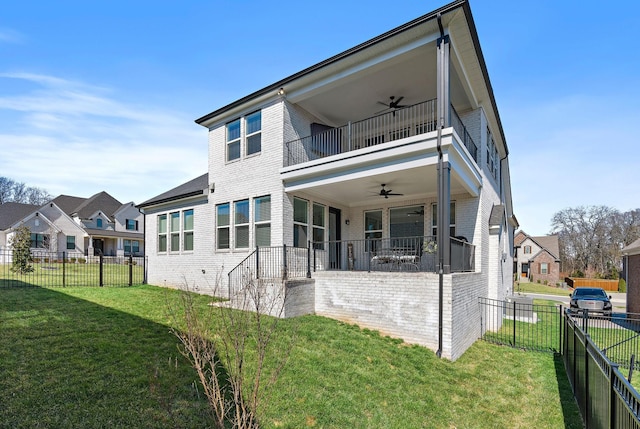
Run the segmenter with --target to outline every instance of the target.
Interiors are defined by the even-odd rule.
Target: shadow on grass
[[[564,418],[565,428],[574,428],[579,429],[583,428],[582,420],[577,403],[572,390],[565,367],[563,357],[560,353],[554,353],[554,362],[560,400]]]
[[[55,427],[134,427],[139,428],[208,427],[210,423],[206,401],[192,369],[176,348],[177,341],[166,325],[63,293],[26,284],[30,287],[0,290],[0,411],[0,428]],[[155,303],[143,303],[156,307],[156,320],[162,312],[162,299]]]

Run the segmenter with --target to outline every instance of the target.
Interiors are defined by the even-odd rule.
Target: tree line
[[[22,182],[18,182],[6,177],[0,177],[0,204],[12,202],[37,205],[41,205],[53,198],[49,192],[41,188],[29,186]]]
[[[617,279],[622,266],[622,249],[640,237],[640,208],[624,212],[605,206],[580,206],[573,208],[568,208],[554,214],[552,218],[552,234],[558,234],[560,250],[561,270],[579,277],[587,277]]]

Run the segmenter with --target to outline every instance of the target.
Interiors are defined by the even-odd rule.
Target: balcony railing
[[[347,152],[430,132],[436,130],[437,124],[436,99],[434,99],[355,122],[350,122],[343,126],[326,130],[311,136],[288,142],[284,145],[284,167],[290,166]],[[452,106],[452,125],[461,138],[472,156],[477,163],[477,148],[456,112]]]
[[[313,271],[334,270],[365,271],[437,272],[438,267],[436,238],[432,236],[420,237],[383,238],[321,242],[312,243],[313,251],[311,265]],[[475,271],[475,246],[461,238],[450,237],[451,267],[451,272],[470,272]]]

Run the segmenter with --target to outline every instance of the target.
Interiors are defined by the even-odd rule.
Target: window
[[[529,245],[525,245],[524,248],[524,254],[531,254],[531,246]]]
[[[294,198],[294,244],[293,242],[294,247],[307,247],[308,237],[308,202],[302,199]]]
[[[43,234],[31,233],[31,248],[37,248],[48,249],[49,247],[49,235],[45,234]]]
[[[217,205],[217,220],[217,249],[229,249],[230,245],[230,220],[229,211],[230,207],[229,203]]]
[[[103,222],[102,218],[97,218],[96,221],[96,227],[98,228],[102,228],[103,226]]]
[[[134,219],[126,219],[126,229],[128,230],[132,230],[137,231],[138,229],[138,221]]]
[[[67,240],[66,247],[67,250],[75,250],[75,236],[67,236],[66,239]]]
[[[180,212],[174,212],[170,214],[170,230],[171,234],[170,251],[172,252],[176,252],[180,250]]]
[[[254,199],[254,212],[255,234],[255,246],[270,246],[271,244],[270,238],[271,226],[270,222],[271,218],[271,200],[270,196],[265,196]]]
[[[234,217],[235,235],[234,239],[235,241],[234,248],[249,248],[249,199],[246,200],[236,201],[234,204]]]
[[[167,252],[167,215],[163,214],[158,216],[158,252]]]
[[[191,209],[183,211],[183,250],[188,251],[192,251],[194,247],[194,210]]]
[[[549,272],[549,268],[548,263],[540,263],[540,274],[548,274]]]
[[[497,180],[498,165],[499,161],[499,157],[496,145],[491,132],[487,126],[487,141],[486,160],[487,166],[491,175]]]
[[[312,210],[312,223],[313,227],[312,232],[312,240],[314,243],[318,243],[314,248],[320,249],[324,249],[325,233],[325,206],[320,204],[314,203]]]
[[[396,248],[396,247],[414,251],[421,246],[424,234],[424,206],[407,206],[409,207],[391,208],[389,211],[389,220],[390,228],[389,232],[390,238],[390,247]]]
[[[137,240],[126,240],[125,238],[124,243],[124,254],[128,256],[129,255],[135,255],[139,253],[139,241]]]
[[[261,112],[259,111],[246,116],[246,151],[247,155],[250,155],[261,152]]]
[[[231,122],[226,125],[227,157],[227,161],[232,161],[240,158],[240,147],[241,143],[240,136],[240,119]]]
[[[377,251],[379,241],[382,237],[382,210],[376,210],[374,211],[366,211],[364,214],[365,235],[365,239],[367,239],[366,246],[367,247],[366,251]]]
[[[455,202],[450,202],[450,237],[456,237],[455,214]],[[437,235],[437,216],[438,212],[437,208],[437,204],[432,204],[432,234],[435,238]]]

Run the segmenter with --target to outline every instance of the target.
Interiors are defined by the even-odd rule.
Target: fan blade
[[[404,97],[405,96],[402,96],[400,97],[396,100],[395,99],[395,103],[394,103],[397,108],[399,104]]]
[[[385,194],[387,195],[400,196],[404,195],[405,194],[397,193],[393,193],[389,192]]]
[[[379,101],[376,103],[389,107],[389,104],[382,102]]]

